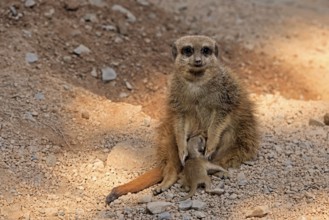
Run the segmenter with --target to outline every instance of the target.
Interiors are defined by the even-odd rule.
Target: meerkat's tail
[[[127,183],[113,188],[110,193],[106,198],[106,204],[108,205],[115,200],[121,196],[129,193],[135,193],[152,186],[160,182],[163,178],[162,173],[162,169],[159,167],[157,167],[141,175],[135,179]]]
[[[195,194],[197,189],[197,185],[193,185],[193,183],[190,188],[190,190],[188,194],[181,199],[181,201],[182,201],[186,200],[190,198]]]

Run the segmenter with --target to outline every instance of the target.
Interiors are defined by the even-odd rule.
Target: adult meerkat
[[[147,172],[129,183],[113,188],[106,199],[107,205],[120,196],[132,192],[137,192],[155,184],[161,182],[154,192],[159,193],[166,190],[177,181],[178,175],[182,169],[187,155],[187,139],[197,130],[207,135],[206,155],[212,162],[225,168],[232,167],[237,167],[244,161],[252,159],[256,154],[259,147],[259,139],[257,122],[254,113],[254,106],[247,93],[234,74],[223,66],[218,59],[218,46],[214,40],[205,36],[186,36],[178,39],[173,45],[172,52],[175,62],[175,70],[172,76],[166,107],[166,114],[158,128],[157,153],[159,166]]]
[[[182,172],[179,175],[181,183],[184,189],[190,192],[180,200],[185,200],[192,197],[195,193],[199,185],[204,184],[206,192],[212,192],[211,187],[211,179],[208,175],[208,171],[212,170],[213,171],[217,171],[228,172],[220,166],[212,163],[206,159],[202,153],[204,152],[206,145],[205,138],[201,135],[190,138],[187,143],[188,157],[189,158],[185,161],[185,165]]]

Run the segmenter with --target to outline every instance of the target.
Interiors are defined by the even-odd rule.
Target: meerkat
[[[137,192],[155,184],[161,182],[154,191],[155,194],[163,192],[175,183],[188,155],[187,144],[188,137],[195,131],[202,131],[207,137],[205,155],[211,162],[224,168],[237,167],[244,161],[254,158],[259,147],[259,141],[258,124],[254,114],[254,106],[245,89],[232,71],[224,67],[218,58],[219,50],[216,41],[206,36],[184,36],[175,41],[172,47],[172,53],[174,60],[174,70],[171,80],[166,107],[166,113],[158,128],[157,146],[158,166],[126,184],[113,188],[106,199],[107,205],[120,196],[132,192]]]
[[[179,175],[182,186],[186,191],[190,192],[184,197],[180,200],[185,200],[192,197],[195,193],[199,185],[203,184],[205,187],[205,191],[210,193],[212,192],[211,187],[211,179],[208,175],[208,171],[212,170],[215,171],[221,171],[227,173],[227,171],[221,167],[217,165],[212,163],[205,158],[204,157],[203,153],[206,146],[206,142],[203,136],[199,135],[189,139],[187,145],[188,154],[188,158],[185,162],[185,165],[182,172]]]

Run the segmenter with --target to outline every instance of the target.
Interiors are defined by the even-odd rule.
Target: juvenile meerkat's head
[[[218,61],[218,47],[216,41],[206,36],[191,35],[193,36],[185,36],[180,38],[174,42],[172,49],[172,54],[174,58],[176,67],[186,80],[191,81],[201,80],[201,78],[208,78],[207,73],[207,69],[210,69],[216,65]]]

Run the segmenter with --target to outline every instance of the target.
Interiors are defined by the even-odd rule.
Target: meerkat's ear
[[[215,49],[214,53],[217,58],[218,58],[219,54],[218,46],[216,42],[215,44]]]
[[[177,52],[177,47],[174,41],[171,45],[172,49],[172,54],[174,61],[176,59],[178,51]]]

